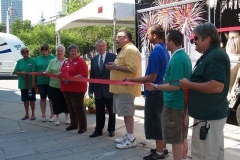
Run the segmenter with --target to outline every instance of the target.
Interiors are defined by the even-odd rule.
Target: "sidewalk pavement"
[[[68,126],[63,123],[65,119],[63,114],[60,115],[60,126],[54,126],[54,122],[41,122],[41,113],[39,105],[39,96],[37,96],[36,109],[36,120],[32,121],[28,119],[23,121],[19,120],[24,116],[24,109],[23,104],[20,100],[20,92],[17,88],[17,80],[0,80],[0,141],[0,160],[41,160],[45,159],[54,160],[85,160],[83,159],[92,160],[141,160],[143,156],[148,155],[151,148],[155,148],[155,144],[154,141],[145,139],[144,130],[144,98],[140,97],[135,100],[136,109],[135,120],[135,135],[138,145],[137,147],[123,150],[116,149],[114,139],[122,136],[126,133],[123,118],[117,116],[115,137],[109,138],[107,130],[105,126],[102,136],[94,138],[87,137],[94,131],[95,125],[95,115],[91,114],[87,114],[88,128],[87,132],[80,135],[77,134],[77,130],[71,131],[67,131],[64,129]],[[239,160],[240,154],[240,127],[226,124],[224,130],[225,140],[224,138],[225,146],[225,160]],[[189,138],[189,151],[188,156],[191,157],[190,153],[191,135],[191,129],[189,129],[188,140]],[[171,147],[169,144],[168,148],[170,152],[169,157],[165,158],[167,160],[172,160]],[[48,106],[47,111],[48,119],[50,112]],[[106,118],[106,125],[109,118]],[[192,124],[192,119],[190,119],[190,124]]]

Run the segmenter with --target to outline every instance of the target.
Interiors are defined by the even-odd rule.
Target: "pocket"
[[[165,123],[164,132],[165,137],[167,141],[173,141],[175,142],[180,140],[181,134],[178,133],[180,133],[181,125],[180,123],[172,121],[167,122]]]
[[[172,143],[180,142],[182,139],[181,128],[182,130],[182,124],[179,118],[181,118],[181,113],[180,115],[178,111],[165,107],[167,108],[164,108],[162,116],[162,122],[163,127],[164,141],[169,142],[174,142]]]
[[[123,57],[121,57],[119,56],[116,60],[115,58],[115,63],[117,63],[119,65],[124,65],[123,61]]]

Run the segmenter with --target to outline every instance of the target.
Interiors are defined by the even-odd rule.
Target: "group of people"
[[[168,156],[168,150],[165,144],[172,144],[173,158],[177,160],[187,159],[188,145],[187,139],[189,124],[189,115],[194,118],[191,149],[191,156],[193,160],[224,160],[223,128],[228,114],[228,105],[227,96],[229,87],[230,75],[230,62],[227,54],[219,45],[220,41],[216,27],[212,24],[207,22],[197,26],[194,30],[194,41],[197,51],[202,54],[193,69],[191,61],[183,47],[183,34],[177,30],[170,30],[166,34],[161,25],[154,25],[150,27],[147,32],[148,41],[155,46],[148,58],[148,65],[146,71],[145,76],[141,77],[141,56],[139,51],[136,46],[132,43],[132,35],[130,31],[126,30],[120,30],[116,37],[116,43],[121,49],[117,55],[106,51],[107,43],[103,40],[97,40],[96,45],[97,55],[91,59],[91,63],[90,78],[128,81],[133,82],[137,82],[140,84],[128,85],[122,85],[89,83],[88,92],[89,97],[95,99],[96,109],[96,126],[94,132],[88,137],[92,138],[102,135],[105,122],[105,106],[108,110],[109,115],[108,126],[108,136],[111,137],[115,136],[115,132],[116,114],[124,119],[126,130],[126,134],[121,137],[115,139],[117,149],[122,149],[134,147],[137,145],[134,133],[134,116],[135,110],[134,101],[135,97],[141,95],[141,83],[144,83],[145,106],[144,111],[144,126],[146,139],[153,139],[156,143],[156,148],[150,149],[150,154],[142,158],[145,160],[163,159]],[[64,46],[60,45],[57,48],[56,58],[49,54],[49,49],[48,45],[41,45],[41,55],[35,59],[29,58],[29,50],[25,47],[20,50],[24,59],[19,60],[15,69],[15,73],[19,76],[19,87],[21,90],[21,97],[25,107],[26,113],[22,120],[29,118],[28,108],[30,103],[32,110],[31,120],[35,119],[34,109],[35,107],[35,91],[33,88],[36,84],[39,89],[41,98],[40,103],[42,114],[42,121],[46,121],[46,98],[48,95],[51,111],[50,122],[56,114],[55,125],[59,125],[59,114],[63,112],[66,116],[66,123],[70,124],[65,130],[79,129],[78,134],[84,133],[87,129],[87,123],[83,100],[84,96],[87,91],[87,83],[62,78],[58,79],[45,76],[32,76],[26,73],[33,71],[43,73],[47,75],[49,73],[59,75],[79,78],[83,77],[88,78],[88,68],[84,60],[80,57],[78,46],[71,44],[68,49],[70,57],[68,59],[64,58],[65,50]]]
[[[29,56],[29,49],[26,47],[21,48],[22,59],[18,60],[17,64],[15,68],[14,72],[18,77],[19,82],[18,86],[21,91],[21,99],[24,103],[25,109],[25,115],[21,120],[25,120],[29,118],[32,120],[36,119],[34,111],[35,111],[35,107],[36,95],[35,88],[39,89],[40,99],[40,106],[42,114],[42,122],[46,122],[46,98],[49,98],[50,114],[49,121],[51,122],[55,121],[55,126],[60,125],[59,114],[65,113],[65,123],[70,125],[65,129],[68,130],[79,129],[78,132],[79,134],[85,132],[87,129],[87,123],[86,118],[85,109],[83,105],[83,100],[85,93],[87,89],[87,82],[81,82],[69,81],[65,79],[60,79],[47,76],[48,73],[58,75],[76,77],[88,77],[88,67],[84,60],[80,57],[78,45],[72,44],[68,47],[69,55],[70,55],[68,59],[64,58],[65,52],[65,47],[62,45],[58,45],[56,49],[56,57],[50,53],[49,44],[43,44],[40,48],[41,54],[34,59]],[[31,119],[29,116],[29,104],[30,104],[32,111]],[[27,72],[33,72],[41,73],[41,75],[29,74]]]
[[[192,160],[224,160],[224,155],[223,130],[228,113],[228,103],[227,96],[229,88],[230,74],[230,63],[228,55],[220,46],[220,41],[218,32],[216,28],[213,24],[206,22],[195,27],[193,40],[196,46],[196,51],[203,54],[193,68],[189,57],[182,47],[184,36],[179,30],[169,30],[165,39],[165,32],[161,25],[154,25],[150,27],[147,32],[147,37],[150,43],[154,44],[154,49],[150,54],[148,60],[148,65],[146,71],[145,76],[140,76],[141,69],[140,54],[138,50],[132,43],[132,36],[130,32],[126,30],[119,31],[117,35],[116,41],[121,50],[114,62],[108,63],[105,68],[110,70],[110,79],[144,83],[145,88],[144,95],[145,95],[144,124],[146,139],[153,139],[156,143],[156,148],[150,149],[150,154],[142,158],[146,160],[164,159],[169,154],[165,144],[172,144],[173,158],[177,160],[187,159],[188,147],[188,142],[187,138],[189,125],[189,115],[194,118],[193,130],[192,135],[191,154]],[[122,149],[136,146],[136,139],[134,136],[134,122],[133,118],[134,112],[134,98],[140,94],[140,85],[110,85],[110,92],[113,93],[113,110],[119,116],[123,116],[126,128],[126,133],[123,137],[115,139],[116,147]],[[170,57],[168,51],[170,52]]]

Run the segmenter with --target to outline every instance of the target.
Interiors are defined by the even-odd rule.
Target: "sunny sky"
[[[62,0],[23,0],[23,20],[29,20],[34,24],[39,23],[37,22],[41,19],[41,15],[43,12],[43,17],[47,20],[51,17],[56,15],[58,11],[62,11]]]

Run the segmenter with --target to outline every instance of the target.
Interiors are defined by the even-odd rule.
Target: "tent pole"
[[[116,53],[116,8],[114,3],[114,8],[113,15],[114,19],[113,17],[113,53],[117,54]]]
[[[56,42],[56,46],[60,44],[61,44],[61,40],[60,33],[58,30],[56,33],[57,34],[56,39],[57,37]]]

